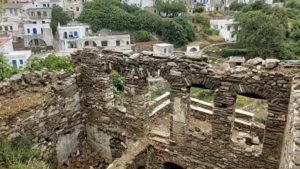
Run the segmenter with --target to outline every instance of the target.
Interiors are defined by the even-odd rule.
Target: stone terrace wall
[[[281,158],[281,163],[280,168],[285,169],[296,169],[300,168],[300,152],[299,148],[300,140],[299,142],[300,134],[300,130],[299,126],[300,122],[299,116],[300,116],[299,112],[300,110],[300,81],[299,77],[295,78],[294,79],[294,84],[291,95],[289,110],[289,112],[287,120],[287,125],[285,135],[285,140],[283,146],[283,152]]]
[[[200,160],[199,167],[203,163],[208,163],[207,167],[202,168],[213,168],[211,166],[218,168],[262,168],[271,169],[278,168],[280,159],[290,95],[292,74],[285,74],[280,70],[255,69],[257,67],[249,67],[240,71],[216,73],[202,58],[198,59],[187,58],[183,56],[170,57],[166,58],[152,56],[151,52],[138,53],[130,55],[105,51],[99,51],[85,50],[72,55],[82,75],[79,77],[80,87],[82,88],[84,108],[90,118],[89,123],[97,125],[99,131],[105,131],[109,136],[111,131],[117,132],[122,136],[135,140],[144,135],[149,122],[147,101],[144,96],[147,91],[147,77],[162,77],[167,80],[170,85],[171,91],[170,97],[172,114],[171,127],[170,145],[162,145],[162,149],[167,147],[168,151],[180,153],[183,157],[188,157]],[[264,99],[268,101],[268,116],[263,141],[263,149],[262,154],[256,155],[244,148],[236,145],[231,140],[231,132],[234,127],[235,112],[234,109],[237,95],[242,95],[254,98]],[[190,89],[192,86],[215,90],[215,94],[213,114],[208,120],[212,125],[212,132],[211,136],[199,138],[191,134],[196,132],[189,130],[190,118],[194,118],[190,115]],[[111,70],[116,70],[124,76],[126,81],[126,91],[125,95],[130,96],[128,111],[124,112],[118,111],[114,106],[114,99],[112,90],[111,75]]]
[[[1,135],[10,139],[19,136],[26,136],[31,137],[37,148],[42,151],[43,156],[46,158],[52,158],[60,164],[67,160],[68,156],[73,152],[77,152],[78,138],[84,130],[84,115],[80,111],[80,101],[79,90],[76,83],[76,74],[58,73],[36,72],[38,73],[26,73],[15,75],[8,81],[0,83],[0,103],[1,107],[0,114],[0,135]]]

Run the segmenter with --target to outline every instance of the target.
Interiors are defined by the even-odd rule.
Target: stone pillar
[[[276,161],[276,163],[278,162],[280,158],[285,129],[286,121],[286,117],[288,110],[289,98],[284,98],[286,99],[276,99],[269,101],[268,106],[268,117],[266,123],[265,134],[264,138],[263,151],[263,155],[267,157],[270,160]]]
[[[142,87],[139,85],[130,84],[126,84],[125,87],[125,101],[126,113],[131,115],[138,116],[144,116],[148,115],[147,107],[148,99],[147,95],[148,93],[148,86],[146,85]]]
[[[211,119],[212,127],[212,136],[214,140],[219,141],[225,143],[230,143],[230,139],[232,130],[234,123],[234,114],[235,110],[234,106],[236,99],[236,95],[232,89],[231,91],[231,83],[224,82],[221,87],[217,90],[215,94],[214,105],[213,115]]]
[[[103,56],[92,53],[87,53],[81,52],[80,62],[77,63],[81,70],[81,74],[78,80],[80,88],[82,89],[81,94],[83,97],[84,101],[83,103],[85,111],[90,114],[91,113],[108,113],[114,109],[114,102],[113,87],[112,80],[111,71],[108,64],[103,60]]]
[[[190,109],[190,89],[188,88],[183,88],[180,90],[172,88],[171,89],[171,93],[170,97],[172,108],[172,113],[173,113],[171,121],[171,139],[176,142],[180,141],[184,141],[185,135],[183,135],[187,132],[188,128],[188,125]]]

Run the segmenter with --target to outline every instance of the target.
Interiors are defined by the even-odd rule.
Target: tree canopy
[[[188,41],[192,41],[195,37],[195,31],[190,22],[188,22],[186,18],[182,17],[178,18],[176,17],[169,20],[165,21],[160,17],[156,15],[146,11],[140,9],[133,6],[128,5],[116,0],[96,0],[87,2],[83,9],[83,10],[78,19],[81,22],[89,24],[94,32],[101,30],[103,28],[108,28],[108,29],[121,31],[126,30],[135,31],[144,30],[156,34],[162,38],[170,43],[172,43],[176,46],[181,46],[187,44]],[[168,31],[168,29],[175,29],[175,32]],[[177,33],[180,29],[184,33],[182,34]],[[171,37],[173,36],[178,36],[175,38]]]
[[[261,11],[251,11],[244,13],[239,13],[236,17],[236,19],[239,23],[240,28],[237,33],[238,33],[238,43],[241,44],[244,48],[248,49],[252,56],[257,56],[265,58],[266,57],[276,57],[283,58],[282,53],[283,44],[285,40],[285,36],[286,30],[284,19],[278,19],[278,16],[271,14],[267,14]]]
[[[67,14],[65,13],[61,7],[57,6],[53,7],[51,16],[52,16],[50,25],[53,33],[55,33],[57,30],[58,23],[60,23],[62,25],[66,25],[71,19],[71,17]]]
[[[166,14],[167,17],[173,17],[177,16],[182,12],[186,12],[186,6],[183,0],[175,0],[171,1],[157,0],[156,3],[156,7],[160,14],[162,12]]]

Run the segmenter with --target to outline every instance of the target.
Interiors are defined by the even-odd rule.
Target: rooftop
[[[10,8],[19,9],[20,9],[26,4],[18,3],[8,3],[4,5],[4,8],[12,9]]]
[[[1,46],[5,44],[11,40],[10,38],[0,38],[0,46]]]

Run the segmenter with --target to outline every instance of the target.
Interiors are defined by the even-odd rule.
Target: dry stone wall
[[[85,50],[77,53],[72,56],[81,74],[79,84],[82,89],[84,110],[88,115],[90,125],[97,125],[97,130],[104,132],[108,135],[119,133],[119,138],[123,135],[126,139],[137,140],[146,135],[150,120],[148,116],[151,111],[147,105],[147,100],[144,96],[147,91],[147,78],[164,78],[170,85],[171,90],[170,99],[170,112],[172,118],[170,122],[170,137],[157,146],[158,151],[165,149],[171,152],[180,154],[180,158],[189,158],[199,161],[190,166],[187,161],[183,166],[210,168],[259,168],[271,169],[278,168],[281,155],[287,116],[293,73],[286,74],[279,69],[265,69],[260,67],[252,66],[236,71],[225,71],[221,72],[215,71],[207,64],[205,58],[189,58],[179,55],[172,57],[154,57],[151,52],[132,54],[126,54],[107,51]],[[265,99],[268,103],[268,116],[264,132],[254,129],[250,131],[260,136],[263,146],[261,154],[253,153],[251,148],[240,147],[230,140],[235,123],[235,104],[237,95],[242,95],[254,98]],[[213,113],[208,119],[212,127],[212,135],[196,137],[197,133],[201,134],[199,130],[194,129],[189,126],[194,117],[190,112],[190,87],[199,87],[214,90],[215,94]],[[113,93],[110,73],[115,69],[124,76],[126,81],[125,97],[129,95],[127,111],[121,111],[114,107],[115,100]],[[159,168],[161,164],[155,161],[147,167]]]
[[[18,74],[14,76],[9,80],[0,84],[0,101],[1,105],[0,128],[0,133],[2,137],[6,137],[9,139],[19,136],[26,136],[32,139],[36,148],[42,151],[42,155],[46,158],[50,158],[60,164],[66,162],[70,154],[77,151],[79,142],[78,137],[83,134],[84,128],[84,115],[80,111],[80,99],[79,90],[76,81],[76,74],[60,73],[38,72],[34,73],[26,72],[28,73]]]

